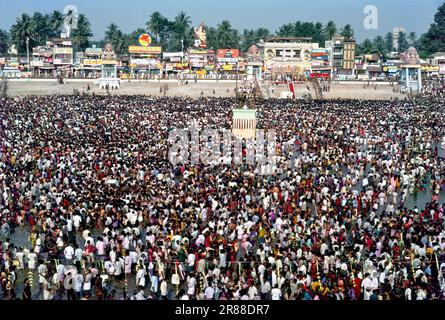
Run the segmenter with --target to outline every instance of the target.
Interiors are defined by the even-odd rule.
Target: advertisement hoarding
[[[239,58],[239,50],[237,49],[218,49],[217,54],[218,59],[223,58]]]
[[[138,46],[129,46],[128,50],[130,54],[131,53],[148,54],[160,54],[162,50],[162,48],[161,47],[153,46],[148,47]]]
[[[311,58],[314,60],[329,60],[329,52],[328,50],[320,49],[313,49],[311,53]]]
[[[84,59],[83,64],[86,65],[102,65],[102,60],[100,59]]]
[[[421,71],[430,72],[439,72],[440,70],[440,66],[436,65],[423,65],[425,66],[421,66]]]
[[[226,63],[235,64],[239,61],[238,60],[237,58],[218,58],[218,61],[221,63]]]
[[[201,50],[191,49],[190,51],[189,49],[189,54],[196,54],[194,55],[198,54],[200,55],[204,54],[207,54],[207,50]]]
[[[160,60],[158,59],[131,59],[131,64],[137,66],[150,66],[151,68],[155,68],[160,64]]]
[[[43,61],[31,61],[30,66],[33,67],[43,67],[44,64]]]
[[[88,55],[101,55],[102,53],[102,49],[100,48],[88,48],[85,50],[85,54]]]
[[[182,52],[164,52],[163,54],[163,58],[170,58],[181,57],[185,54]]]
[[[73,48],[69,48],[61,47],[57,48],[57,47],[53,49],[53,53],[56,54],[73,54]]]

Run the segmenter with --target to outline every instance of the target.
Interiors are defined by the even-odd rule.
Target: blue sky
[[[48,13],[57,9],[62,11],[65,5],[72,4],[76,6],[80,12],[85,14],[91,22],[95,40],[103,38],[106,26],[112,22],[118,24],[124,32],[129,32],[145,25],[149,15],[154,11],[159,11],[165,16],[171,19],[181,10],[186,11],[195,25],[203,21],[209,25],[215,25],[225,19],[231,21],[233,26],[241,30],[247,28],[266,27],[275,32],[282,24],[299,20],[304,21],[319,21],[325,23],[331,19],[339,26],[343,26],[348,23],[352,25],[356,33],[356,37],[360,42],[366,38],[372,38],[378,34],[384,34],[398,26],[405,27],[408,32],[414,31],[419,35],[428,29],[438,8],[445,0],[291,0],[144,0],[0,0],[0,28],[8,30],[22,12],[32,13],[38,11]],[[366,30],[363,26],[364,15],[363,10],[366,5],[375,5],[379,11],[379,24],[377,30]]]

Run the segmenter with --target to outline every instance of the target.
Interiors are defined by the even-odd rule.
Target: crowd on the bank
[[[141,96],[99,96],[79,95],[12,98],[0,100],[0,262],[1,298],[6,299],[122,299],[311,300],[415,300],[444,299],[445,295],[445,159],[440,144],[445,134],[445,104],[443,98],[431,96],[410,101],[373,101],[351,100],[301,101],[269,99],[256,101],[259,128],[277,131],[277,163],[270,175],[257,175],[253,166],[223,162],[218,166],[172,164],[168,162],[169,132],[174,128],[187,128],[197,123],[204,128],[230,128],[234,100],[215,98],[156,98]],[[406,201],[420,193],[428,195],[426,206],[408,208]],[[17,246],[15,236],[23,233],[29,236]]]

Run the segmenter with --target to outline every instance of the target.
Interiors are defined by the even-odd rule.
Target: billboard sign
[[[33,67],[43,67],[44,64],[43,61],[31,61],[30,66]]]
[[[217,53],[217,57],[220,59],[221,58],[235,58],[235,59],[239,58],[239,50],[237,49],[218,49]]]
[[[329,60],[329,52],[328,50],[318,49],[313,49],[311,53],[311,58],[314,60]]]
[[[85,54],[88,55],[100,55],[102,54],[102,50],[101,48],[97,48],[94,46],[91,48],[86,48],[85,50]]]
[[[86,65],[102,65],[102,60],[100,59],[84,59],[83,64]]]
[[[226,63],[235,64],[239,61],[238,60],[237,58],[218,58],[218,61],[221,63]]]
[[[61,47],[57,47],[53,49],[53,53],[56,54],[73,54],[73,48]]]
[[[128,50],[129,52],[129,53],[148,54],[160,54],[162,50],[162,48],[161,47],[153,46],[146,47],[140,46],[129,46]]]
[[[172,58],[177,57],[181,57],[185,54],[182,52],[164,52],[163,55],[164,58]]]
[[[201,55],[203,54],[207,54],[207,50],[201,50],[191,49],[189,52],[189,54],[197,54]]]

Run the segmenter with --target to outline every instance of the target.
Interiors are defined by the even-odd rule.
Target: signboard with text
[[[237,49],[218,49],[217,54],[218,59],[223,58],[239,58],[239,50]]]
[[[129,50],[128,48],[129,53],[149,54],[159,54],[162,52],[162,48],[161,47],[153,46],[146,47],[140,46],[129,46]]]

